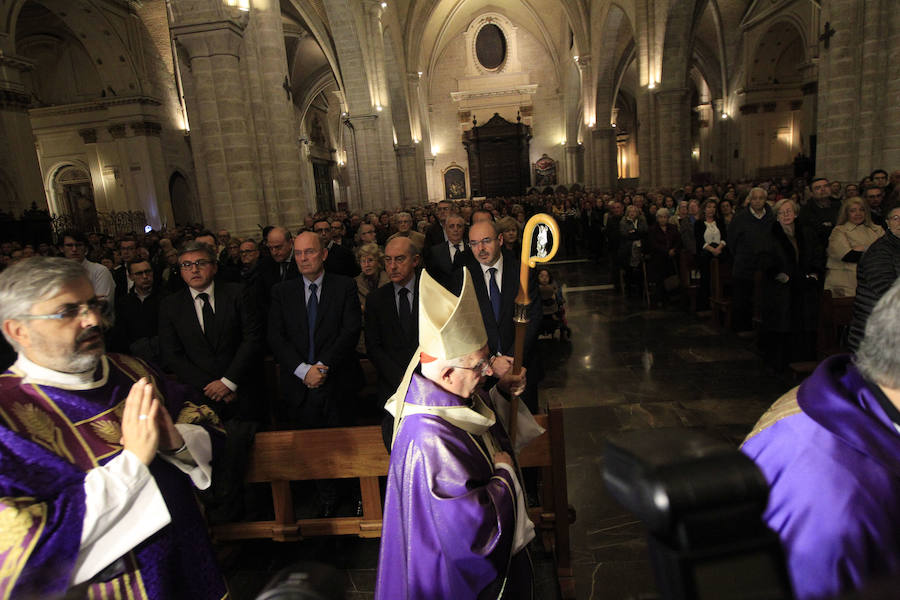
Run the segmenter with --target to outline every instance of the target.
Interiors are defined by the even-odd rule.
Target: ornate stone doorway
[[[98,230],[99,226],[97,213],[90,174],[83,168],[70,164],[59,169],[53,178],[52,185],[57,200],[56,205],[59,219],[67,221],[66,226],[76,230],[86,232]]]

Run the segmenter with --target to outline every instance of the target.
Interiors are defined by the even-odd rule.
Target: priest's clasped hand
[[[159,425],[157,417],[160,410],[159,401],[153,397],[153,387],[145,378],[141,378],[132,387],[126,399],[121,422],[122,434],[120,442],[125,449],[133,453],[143,464],[148,465],[153,461],[157,451],[159,440]]]

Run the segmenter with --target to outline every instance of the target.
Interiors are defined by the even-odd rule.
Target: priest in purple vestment
[[[419,347],[396,394],[388,402],[386,408],[394,417],[394,437],[391,452],[375,598],[381,600],[460,600],[482,598],[507,598],[521,600],[532,598],[532,568],[526,545],[534,536],[534,528],[525,511],[524,497],[508,437],[494,411],[507,395],[524,390],[525,376],[514,376],[503,358],[492,361],[488,354],[486,333],[472,282],[466,274],[458,299],[423,271],[420,284]],[[499,375],[499,382],[489,394],[480,388],[486,376]]]
[[[209,487],[214,444],[219,445],[222,431],[213,413],[203,406],[189,402],[192,391],[170,381],[142,360],[104,352],[103,298],[98,298],[81,264],[59,258],[32,257],[0,273],[0,323],[5,337],[19,353],[16,361],[0,378],[0,598],[125,598],[143,600],[193,599],[216,600],[229,597],[226,585],[216,565],[206,528],[192,491]]]
[[[872,580],[900,573],[900,384],[900,281],[878,303],[866,325],[865,337],[856,356],[834,356],[822,362],[808,379],[778,400],[760,420],[744,442],[741,450],[757,463],[772,488],[764,517],[771,528],[779,534],[785,549],[795,593],[798,599],[829,598],[864,586]]]

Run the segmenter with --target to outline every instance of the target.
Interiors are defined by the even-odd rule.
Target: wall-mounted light
[[[565,138],[563,138],[560,140],[560,144],[561,146],[565,146],[567,141]]]
[[[376,110],[376,111],[380,112],[384,109],[383,108],[380,104],[375,106]]]
[[[423,76],[423,72],[419,71],[418,72],[418,76],[421,77]]]
[[[648,87],[650,89],[655,89],[656,85],[656,83],[654,80],[650,80]]]
[[[726,120],[730,117],[729,116],[727,112],[722,112],[721,114],[721,118],[724,120]]]
[[[225,0],[226,6],[235,7],[242,11],[246,12],[250,10],[250,0]]]
[[[432,145],[431,149],[431,153],[435,156],[439,154],[440,150],[440,146],[435,144],[436,145]]]
[[[577,62],[579,61],[579,57],[580,56],[576,55],[574,56],[573,57],[574,61]]]
[[[588,126],[592,128],[594,127],[596,123],[595,120],[592,119],[588,122]]]
[[[381,2],[381,7],[382,9],[386,9],[387,7],[387,3],[385,2]]]
[[[419,144],[420,140],[416,138],[413,138],[414,145],[415,144]]]

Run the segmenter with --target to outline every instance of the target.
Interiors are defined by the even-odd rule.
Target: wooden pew
[[[852,320],[853,305],[855,300],[855,296],[841,297],[834,297],[830,290],[824,290],[821,303],[817,336],[817,355],[820,360],[832,355],[847,351],[842,342]]]
[[[270,483],[272,492],[275,519],[271,521],[241,522],[217,525],[211,530],[216,541],[264,538],[280,541],[295,541],[304,537],[328,535],[353,535],[363,538],[380,537],[382,525],[382,501],[378,478],[388,474],[389,456],[385,450],[380,426],[261,432],[256,435],[245,480],[250,483]],[[575,521],[575,513],[568,503],[562,408],[552,407],[547,415],[536,415],[536,419],[547,431],[521,451],[519,457],[520,467],[540,467],[543,479],[541,506],[530,508],[529,513],[545,548],[554,552],[558,576],[564,599],[576,597],[571,563],[569,525]],[[347,517],[296,519],[290,481],[354,478],[359,480],[363,507],[363,517]]]
[[[725,284],[731,281],[731,268],[729,263],[720,261],[718,258],[713,258],[710,262],[710,296],[709,301],[712,312],[713,321],[717,326],[727,330],[731,328],[732,314],[732,303],[730,298],[725,295]]]

